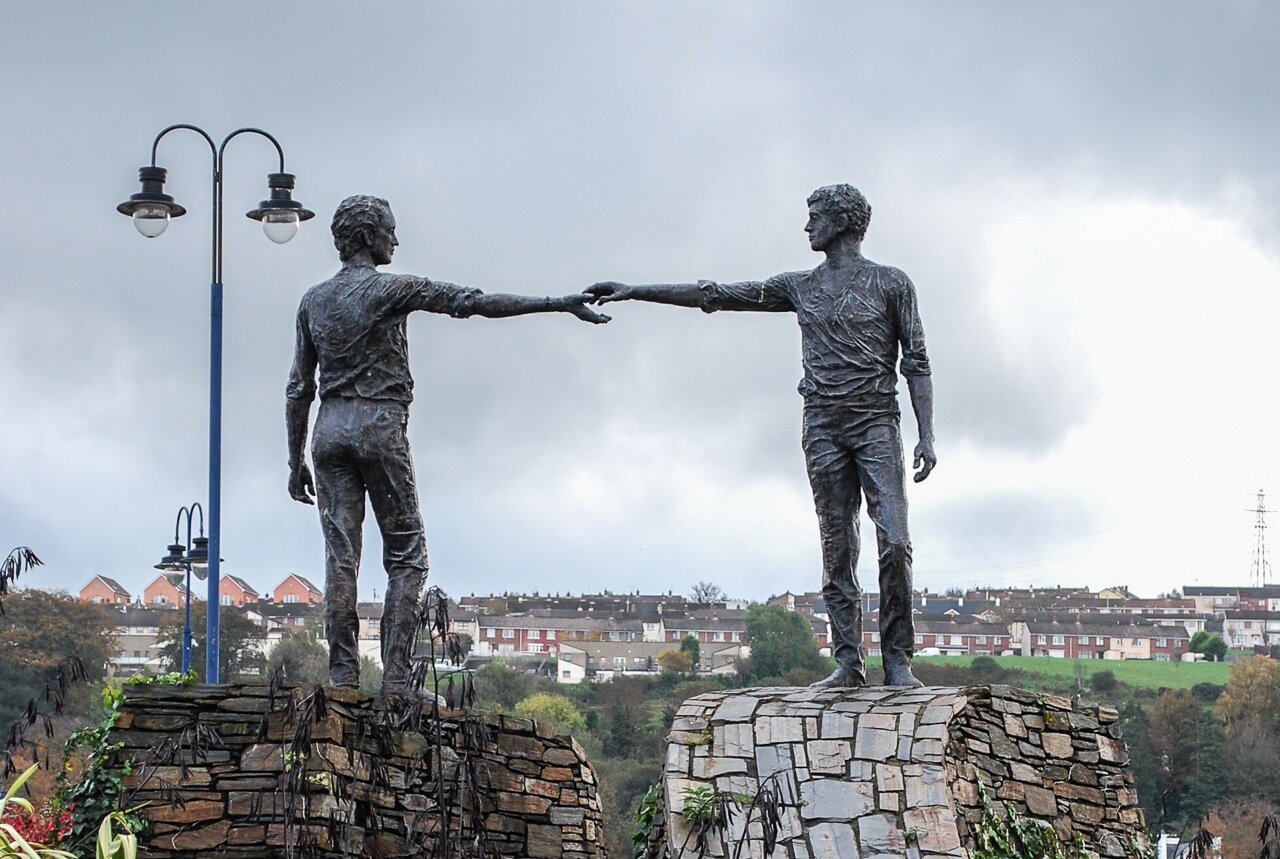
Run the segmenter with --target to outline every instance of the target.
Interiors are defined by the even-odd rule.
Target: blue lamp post
[[[191,577],[194,569],[198,578],[205,578],[209,564],[209,539],[205,536],[203,508],[197,501],[179,509],[175,523],[174,542],[167,547],[167,553],[154,568],[163,571],[185,571],[185,613],[183,634],[181,671],[184,675],[190,670],[192,637],[191,626]],[[193,538],[192,531],[193,516],[199,514],[199,535]],[[186,543],[179,542],[180,528],[184,517],[186,522]],[[217,612],[219,607],[214,605],[208,611]]]
[[[139,169],[141,190],[116,207],[118,212],[132,218],[135,226],[144,237],[155,238],[162,234],[172,218],[185,214],[186,210],[162,190],[167,174],[164,168],[155,165],[160,140],[172,131],[188,130],[199,134],[209,145],[213,161],[212,188],[212,248],[210,366],[208,538],[208,595],[206,665],[206,683],[219,683],[219,677],[220,533],[222,318],[223,292],[222,271],[223,201],[225,150],[230,141],[241,135],[254,134],[270,140],[279,156],[279,172],[268,174],[269,198],[247,214],[249,218],[260,221],[268,238],[277,243],[285,243],[296,234],[299,223],[315,216],[292,198],[295,176],[285,172],[284,153],[278,141],[268,133],[258,128],[241,128],[230,133],[218,145],[205,130],[190,124],[175,124],[162,130],[153,141],[150,165]]]

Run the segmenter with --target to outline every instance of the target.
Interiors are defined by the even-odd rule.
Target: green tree
[[[748,679],[755,681],[767,678],[777,678],[794,669],[820,673],[824,665],[811,628],[805,619],[795,612],[789,612],[779,607],[765,604],[758,604],[749,607],[745,620],[747,636],[751,645],[751,654],[745,673]]]
[[[1091,688],[1096,692],[1109,691],[1114,690],[1117,685],[1117,681],[1114,672],[1107,670],[1102,670],[1094,672],[1090,679]]]
[[[1158,799],[1156,825],[1173,824],[1177,826],[1203,818],[1220,800],[1226,790],[1226,781],[1222,766],[1225,738],[1222,724],[1188,692],[1166,690],[1158,698],[1149,715],[1148,741],[1154,765]]]
[[[244,613],[231,606],[220,606],[219,670],[221,682],[229,682],[247,677],[261,677],[263,661],[261,647],[265,639],[265,630],[247,618]],[[181,666],[183,621],[183,611],[173,611],[173,617],[161,623],[157,644],[169,671],[178,671]],[[193,601],[191,607],[191,625],[193,633],[191,665],[201,672],[205,663],[204,646],[207,612],[205,603]]]
[[[360,684],[360,691],[370,694],[379,694],[381,689],[383,670],[380,664],[367,656],[361,656],[359,662]]]
[[[688,654],[681,650],[668,650],[661,653],[657,656],[657,660],[663,671],[673,674],[687,674],[692,673],[693,663]]]
[[[512,712],[517,703],[538,691],[542,685],[536,675],[517,671],[502,661],[496,660],[477,671],[475,677],[476,699],[476,708],[495,710],[503,712]]]
[[[553,729],[558,733],[574,734],[585,728],[585,718],[570,700],[560,695],[545,693],[536,693],[518,702],[513,711],[519,717],[532,719]]]
[[[1195,633],[1190,642],[1189,649],[1193,652],[1202,654],[1211,661],[1222,661],[1225,657],[1227,650],[1227,645],[1222,637],[1202,630]]]
[[[60,661],[77,658],[83,663],[91,681],[104,677],[107,663],[114,651],[112,639],[113,628],[109,610],[99,605],[80,602],[69,594],[32,589],[23,589],[6,595],[0,621],[0,705],[0,732],[6,732],[30,700],[43,693],[46,681],[54,676]],[[73,688],[74,711],[81,714],[87,706],[89,695]]]
[[[313,630],[303,630],[298,632],[287,634],[273,647],[267,658],[267,672],[269,677],[283,665],[287,680],[294,683],[312,683],[323,684],[328,682],[329,675],[328,654],[327,648],[319,642]]]
[[[695,670],[700,663],[700,648],[699,641],[696,636],[689,634],[684,637],[680,643],[680,651],[688,655]]]

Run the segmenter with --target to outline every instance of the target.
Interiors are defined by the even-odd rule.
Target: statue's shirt
[[[798,390],[813,406],[828,403],[855,408],[865,418],[898,416],[895,367],[901,350],[900,369],[903,375],[930,375],[930,370],[913,283],[901,270],[866,260],[834,273],[825,264],[811,271],[780,273],[766,281],[723,284],[703,282],[703,311],[740,310],[795,312],[801,329],[803,377]]]
[[[297,316],[295,359],[286,392],[288,399],[309,401],[316,397],[316,368],[320,369],[318,389],[321,399],[338,396],[411,403],[413,382],[409,369],[406,330],[406,316],[413,311],[444,313],[459,319],[470,315],[475,298],[481,291],[419,277],[376,272],[371,266],[346,266],[334,277],[309,289],[301,300]]]

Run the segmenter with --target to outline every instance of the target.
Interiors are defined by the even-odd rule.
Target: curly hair
[[[865,196],[854,186],[847,184],[838,184],[819,188],[810,195],[807,202],[810,207],[818,208],[829,214],[849,216],[849,229],[859,241],[864,237],[871,218],[871,207]]]
[[[336,209],[331,224],[331,232],[341,260],[345,262],[366,245],[365,230],[377,231],[383,228],[391,212],[388,200],[366,195],[355,195],[344,199]]]

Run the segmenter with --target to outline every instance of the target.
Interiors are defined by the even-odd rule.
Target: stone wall
[[[1087,850],[1104,857],[1135,857],[1144,841],[1143,822],[1114,709],[1074,707],[1066,698],[992,687],[907,689],[879,687],[827,691],[769,688],[710,693],[684,702],[667,741],[661,831],[650,854],[694,856],[689,824],[681,817],[690,790],[711,789],[747,800],[764,784],[780,787],[785,800],[774,859],[876,859],[906,856],[910,847],[920,857],[969,856],[975,828],[989,804],[1005,804],[1023,816],[1054,828],[1067,842],[1080,838]],[[763,828],[741,811],[731,818],[728,836],[731,848],[746,838],[742,856],[765,857]],[[723,845],[716,845],[710,855],[724,855]]]
[[[152,823],[142,837],[140,856],[176,859],[327,855],[382,857],[429,855],[443,832],[451,839],[482,839],[494,855],[530,857],[604,857],[596,778],[581,748],[568,736],[557,736],[528,720],[482,713],[445,711],[437,721],[426,708],[329,688],[282,689],[275,696],[267,686],[154,686],[125,686],[126,696],[112,741],[124,744],[115,757],[119,767],[132,760],[125,805],[147,803],[142,812]]]

